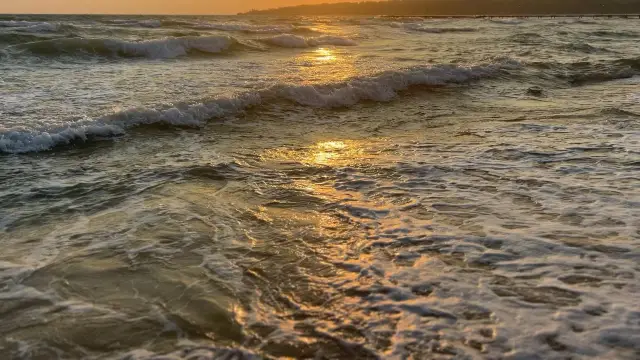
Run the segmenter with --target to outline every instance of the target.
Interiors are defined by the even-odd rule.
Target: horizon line
[[[438,17],[442,18],[447,17],[505,17],[587,17],[594,16],[599,17],[636,16],[640,16],[640,13],[540,13],[524,14],[520,13],[506,14],[473,14],[469,15],[455,14],[431,15],[427,14],[419,15],[400,15],[378,14],[325,14],[317,16],[371,16],[394,17],[419,17],[426,18],[431,17],[435,18]],[[8,15],[15,16],[89,16],[238,16],[242,15],[257,16],[270,16],[275,14],[266,13],[273,9],[266,10],[251,10],[246,12],[232,13],[206,13],[202,14],[184,13],[10,13],[0,12],[0,16],[4,16]],[[314,16],[312,15],[300,15],[293,14],[285,16]]]
[[[233,16],[243,14],[241,13],[205,13],[201,14],[185,13],[16,13],[0,12],[0,16],[7,15],[23,16],[24,15],[32,16],[47,15],[56,15],[69,16],[73,15],[94,16],[107,16],[111,15],[128,16]]]

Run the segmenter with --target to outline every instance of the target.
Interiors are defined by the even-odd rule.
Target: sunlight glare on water
[[[640,357],[640,217],[640,110],[637,87],[640,74],[640,25],[630,19],[493,19],[194,17],[32,16],[0,15],[0,244],[0,358],[27,360],[72,359],[110,360],[307,358],[324,359],[636,359]]]

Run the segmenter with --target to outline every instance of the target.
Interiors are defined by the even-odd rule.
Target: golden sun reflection
[[[283,148],[268,150],[262,156],[264,160],[272,160],[289,163],[296,162],[305,165],[342,166],[354,165],[366,161],[366,152],[362,142],[350,140],[336,140],[332,141],[322,141],[303,149],[293,149]]]
[[[315,149],[310,156],[315,164],[330,165],[332,161],[349,154],[345,154],[345,151],[348,147],[346,143],[342,141],[330,141],[326,142],[321,142],[315,145]]]
[[[300,53],[294,61],[300,66],[295,66],[295,73],[290,70],[285,76],[294,76],[306,83],[327,83],[343,81],[358,75],[358,70],[355,63],[356,57],[350,53],[349,49],[329,47],[324,47]]]
[[[315,60],[319,62],[329,62],[336,61],[337,57],[331,49],[324,48],[320,48],[315,51],[316,57],[315,55]]]

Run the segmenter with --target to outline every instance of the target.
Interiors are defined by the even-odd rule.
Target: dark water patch
[[[581,61],[570,63],[561,63],[553,61],[547,62],[532,62],[528,64],[532,67],[541,70],[543,75],[565,81],[574,86],[578,86],[629,78],[640,74],[640,58],[622,58],[624,59],[595,61]]]
[[[543,42],[544,41],[544,37],[537,33],[533,33],[529,32],[527,33],[520,33],[512,35],[507,38],[508,40],[509,41],[521,44],[539,44]]]
[[[632,30],[619,31],[609,30],[596,30],[598,31],[585,32],[586,35],[601,37],[618,38],[633,38],[640,37],[640,33]]]
[[[613,51],[602,47],[598,47],[582,42],[573,42],[559,45],[557,49],[570,52],[580,52],[589,54],[606,53],[612,53]]]
[[[14,32],[6,32],[4,33],[0,33],[0,44],[11,45],[28,43],[42,41],[50,40],[59,36],[55,35],[45,34],[29,34]]]
[[[610,115],[628,117],[640,117],[640,114],[627,110],[615,107],[605,109],[600,112],[605,115]]]

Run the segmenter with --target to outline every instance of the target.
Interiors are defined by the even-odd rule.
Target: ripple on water
[[[68,358],[163,359],[288,357],[293,358],[564,358],[574,356],[636,359],[640,332],[638,227],[637,130],[632,113],[585,108],[562,113],[528,100],[484,103],[474,92],[492,92],[491,85],[452,96],[437,92],[390,104],[361,104],[350,110],[302,109],[283,105],[194,131],[172,129],[168,137],[132,134],[116,146],[0,159],[10,166],[0,168],[2,200],[0,274],[0,352],[19,358]]]

